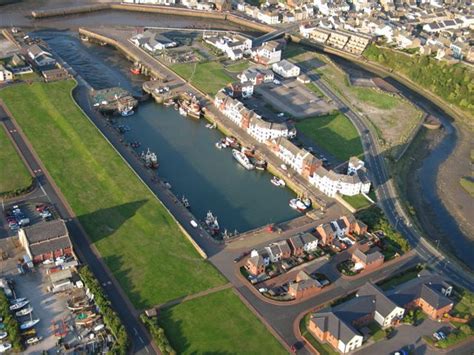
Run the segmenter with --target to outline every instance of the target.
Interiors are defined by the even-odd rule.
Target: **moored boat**
[[[232,152],[233,156],[245,169],[250,170],[254,169],[255,167],[250,161],[248,157],[244,154],[236,149],[233,149]]]
[[[26,330],[31,328],[37,324],[39,323],[40,319],[34,319],[27,321],[21,324],[20,327],[21,330]]]
[[[190,204],[187,198],[183,195],[181,201],[183,203],[184,207],[189,208],[190,208]]]
[[[13,311],[19,310],[28,304],[29,304],[29,300],[24,300],[26,301],[19,302],[14,304],[10,306],[10,310]]]
[[[207,215],[206,216],[205,222],[208,227],[213,235],[218,234],[220,229],[219,223],[218,222],[217,217],[214,216],[211,211],[208,211]]]
[[[5,338],[9,335],[8,334],[7,332],[2,332],[4,331],[0,332],[0,340],[6,339]]]
[[[133,65],[130,70],[132,74],[137,75],[141,74],[140,73],[140,67],[137,65]]]
[[[157,169],[159,164],[158,163],[157,155],[153,152],[152,153],[148,147],[146,154],[145,152],[142,152],[141,157],[141,159],[145,162],[145,166],[148,168],[153,169]]]
[[[256,160],[254,164],[256,169],[259,170],[266,170],[267,166],[267,162],[264,160]]]
[[[28,338],[26,341],[27,344],[29,345],[33,345],[39,343],[42,339],[42,337],[34,336],[35,337]]]
[[[18,298],[10,300],[10,304],[16,304],[27,300],[27,298]]]
[[[30,314],[33,310],[33,308],[34,307],[30,306],[22,309],[14,314],[18,317],[20,317],[25,316]]]
[[[286,185],[285,181],[282,179],[275,176],[273,176],[271,180],[271,183],[276,186],[281,187],[285,187]]]
[[[292,208],[301,212],[302,211],[306,210],[309,207],[305,205],[302,200],[298,198],[295,198],[290,200],[289,205]]]

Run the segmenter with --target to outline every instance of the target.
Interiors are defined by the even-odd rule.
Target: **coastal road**
[[[392,226],[405,236],[423,260],[431,266],[435,268],[437,272],[452,280],[461,286],[474,291],[474,280],[471,274],[458,265],[454,260],[450,260],[439,251],[434,248],[425,238],[420,235],[412,225],[409,218],[406,214],[399,202],[397,193],[392,180],[388,174],[384,158],[372,133],[366,124],[364,118],[343,101],[335,91],[318,77],[313,82],[321,91],[335,103],[339,110],[345,114],[351,121],[358,131],[362,141],[365,158],[369,171],[372,176],[372,182],[377,191],[378,203],[384,212]]]
[[[31,145],[16,123],[10,117],[10,116],[0,104],[0,122],[2,122],[7,130],[12,140],[19,150],[25,162],[34,173],[40,187],[44,194],[53,205],[60,215],[66,222],[73,244],[74,250],[78,255],[83,264],[87,264],[102,285],[112,305],[113,309],[117,312],[129,335],[132,342],[132,351],[137,354],[158,354],[151,345],[150,339],[148,334],[137,318],[137,313],[124,294],[107,269],[100,256],[91,243],[78,220],[73,214],[66,201],[56,186],[33,149]]]

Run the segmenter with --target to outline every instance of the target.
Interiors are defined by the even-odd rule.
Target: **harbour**
[[[287,221],[301,214],[288,206],[288,202],[296,196],[291,190],[274,186],[271,182],[272,177],[268,172],[256,170],[248,171],[233,158],[231,149],[218,150],[214,144],[224,137],[222,133],[214,129],[208,129],[206,120],[197,120],[182,116],[173,108],[158,104],[150,100],[140,104],[134,115],[127,117],[116,116],[110,119],[110,123],[123,138],[123,142],[135,150],[137,158],[148,149],[157,154],[159,168],[156,172],[161,180],[167,182],[178,203],[183,195],[190,204],[190,211],[201,223],[205,220],[207,212],[211,211],[218,218],[222,233],[227,230],[229,234],[239,233],[265,225]],[[130,62],[118,55],[116,51],[108,47],[103,47],[88,43],[82,43],[76,35],[69,33],[41,32],[37,34],[46,41],[80,76],[97,90],[112,87],[117,85],[135,95],[141,95],[141,86],[147,77],[134,75],[130,71]],[[84,95],[79,95],[75,92],[75,97],[81,106],[91,109],[91,103],[84,100]]]

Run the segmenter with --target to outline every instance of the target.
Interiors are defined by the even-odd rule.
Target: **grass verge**
[[[357,210],[365,208],[370,206],[371,205],[370,201],[361,194],[357,194],[359,195],[351,196],[342,196],[342,198],[354,208]]]
[[[460,179],[460,183],[463,188],[473,197],[474,197],[474,181],[472,178],[468,177],[464,177]]]
[[[14,194],[18,191],[23,191],[29,188],[32,183],[32,178],[22,160],[18,154],[3,127],[0,124],[0,196]]]
[[[352,86],[351,89],[360,101],[368,103],[373,106],[380,109],[386,110],[390,110],[396,107],[400,103],[400,99],[386,93],[380,92],[375,89],[371,88],[367,88]]]
[[[159,323],[166,331],[166,335],[176,352],[182,354],[257,354],[263,352],[270,354],[285,354],[286,352],[277,340],[271,335],[263,324],[249,311],[232,290],[228,289],[186,302],[160,311],[158,318]]]
[[[229,83],[233,81],[233,78],[226,73],[221,62],[210,61],[208,62],[193,63],[173,64],[170,68],[183,78],[202,91],[211,96],[215,95],[218,91]]]
[[[296,128],[311,139],[318,145],[341,161],[346,161],[352,156],[363,156],[363,151],[362,144],[356,129],[347,117],[338,112],[332,114],[306,119],[296,123]]]
[[[385,291],[390,289],[396,286],[408,281],[417,277],[418,273],[422,270],[422,266],[416,266],[398,274],[390,278],[386,279],[382,281],[377,284],[381,289]]]
[[[223,284],[225,280],[207,261],[203,260],[182,234],[173,218],[106,141],[80,110],[71,97],[71,91],[76,85],[73,80],[45,84],[41,83],[12,86],[0,91],[0,95],[20,125],[48,170],[66,198],[104,260],[138,310]]]
[[[307,313],[301,320],[299,325],[302,336],[318,351],[320,355],[335,355],[340,354],[334,350],[330,345],[325,343],[321,343],[309,332],[308,327],[309,322],[311,314]]]

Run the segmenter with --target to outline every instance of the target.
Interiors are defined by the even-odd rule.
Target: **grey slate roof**
[[[317,238],[313,235],[310,233],[305,233],[301,235],[301,239],[304,244],[305,245],[313,242],[317,240]]]
[[[384,317],[388,316],[397,306],[397,305],[384,294],[382,290],[372,283],[368,281],[365,285],[360,288],[357,292],[357,296],[366,296],[370,295],[375,296],[375,307],[376,311]]]
[[[29,247],[31,254],[34,256],[40,255],[58,250],[67,248],[72,247],[71,242],[68,236],[64,236],[46,241],[30,244]]]
[[[446,288],[450,286],[438,275],[432,274],[427,271],[421,271],[417,278],[408,281],[398,286],[388,294],[389,298],[397,304],[403,306],[411,302],[416,299],[421,298],[436,309],[439,309],[453,303],[453,301],[441,293],[442,288]]]
[[[296,249],[301,248],[303,248],[304,244],[300,235],[296,235],[294,236],[293,236],[289,239],[291,243]]]
[[[353,254],[359,259],[366,264],[369,264],[379,259],[380,259],[384,258],[383,254],[379,251],[378,250],[370,253],[364,253],[358,249],[355,249],[355,250]]]
[[[69,235],[64,221],[59,219],[48,222],[40,223],[24,228],[27,240],[31,244],[56,238]]]

